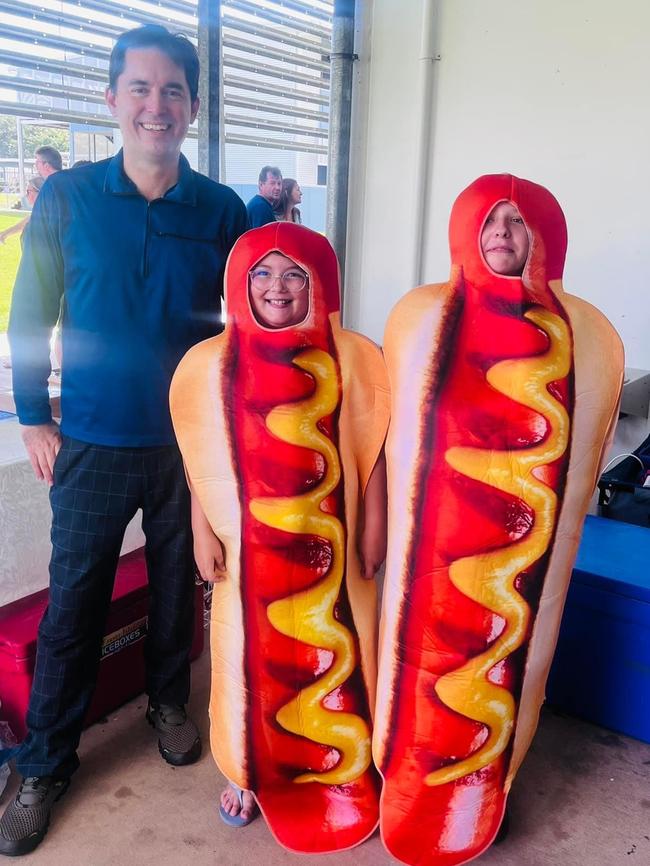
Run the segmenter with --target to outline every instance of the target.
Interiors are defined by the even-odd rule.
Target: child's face
[[[277,252],[272,252],[259,261],[249,272],[249,295],[252,308],[257,321],[264,326],[275,329],[290,327],[301,323],[306,317],[309,311],[310,295],[309,281],[305,272],[291,259]]]
[[[487,217],[481,235],[481,247],[486,263],[496,274],[511,276],[520,276],[525,265],[529,249],[529,240],[525,223],[518,210],[511,202],[504,201],[496,205]]]

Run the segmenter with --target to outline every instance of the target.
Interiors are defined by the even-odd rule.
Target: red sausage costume
[[[385,781],[381,801],[381,835],[390,854],[413,866],[452,866],[480,855],[492,842],[503,818],[508,790],[534,735],[582,524],[615,423],[623,375],[623,349],[617,334],[602,314],[586,302],[564,293],[561,280],[566,248],[566,226],[559,204],[544,187],[507,175],[480,177],[457,198],[450,220],[451,275],[448,283],[418,287],[399,302],[388,320],[384,346],[392,393],[391,426],[387,443],[389,511],[388,546],[373,754]],[[499,276],[486,265],[481,249],[481,232],[487,216],[501,200],[517,206],[530,235],[528,259],[522,276]]]
[[[371,717],[376,679],[376,591],[374,581],[362,579],[355,545],[358,504],[382,447],[388,423],[389,401],[387,378],[380,350],[369,340],[341,328],[338,263],[326,238],[296,224],[280,222],[246,233],[234,246],[226,270],[227,325],[224,333],[193,348],[179,365],[171,390],[172,417],[191,485],[214,531],[225,545],[227,578],[214,586],[212,617],[212,687],[210,708],[213,754],[225,777],[253,793],[276,839],[287,848],[301,852],[331,852],[362,842],[377,826],[380,782],[371,760]],[[303,323],[277,331],[256,322],[248,297],[248,271],[273,250],[293,259],[309,275],[310,309]]]

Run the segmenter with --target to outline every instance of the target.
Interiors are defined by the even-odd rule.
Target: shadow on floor
[[[55,809],[51,829],[39,850],[20,860],[29,866],[115,866],[116,862],[145,866],[224,866],[331,863],[337,866],[383,866],[396,862],[384,852],[377,835],[352,851],[317,858],[291,854],[277,845],[261,818],[243,830],[228,829],[218,818],[217,803],[222,781],[209,752],[207,722],[208,652],[193,665],[193,695],[190,709],[201,730],[205,750],[199,762],[191,767],[172,768],[159,758],[154,731],[144,722],[145,697],[137,698],[85,732],[80,749],[82,764],[67,795]],[[474,862],[483,866],[644,866],[650,862],[650,746],[546,709],[543,713],[539,731],[510,794],[511,828],[509,838]],[[15,777],[2,798],[2,808],[15,788]]]

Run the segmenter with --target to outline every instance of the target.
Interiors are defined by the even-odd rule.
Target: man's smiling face
[[[122,134],[125,155],[132,161],[160,163],[173,163],[177,161],[181,145],[198,110],[199,101],[191,102],[188,84],[183,68],[177,65],[165,54],[154,48],[126,50],[124,69],[117,79],[115,91],[107,88],[106,101],[111,113],[118,121]]]

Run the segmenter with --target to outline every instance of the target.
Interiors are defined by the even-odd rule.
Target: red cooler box
[[[148,596],[147,577],[144,549],[139,549],[120,558],[103,643],[97,687],[85,721],[88,726],[121,704],[143,692],[145,683],[143,644],[147,631]],[[17,738],[21,739],[25,733],[25,721],[35,662],[37,630],[47,604],[48,593],[46,589],[0,608],[0,716],[8,721]],[[195,610],[195,627],[191,658],[195,659],[202,652],[204,640],[203,617],[203,585],[196,587]]]

